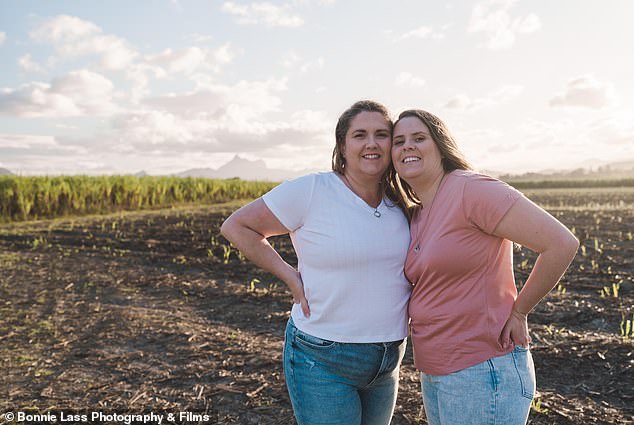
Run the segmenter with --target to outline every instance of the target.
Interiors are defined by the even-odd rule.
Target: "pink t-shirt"
[[[411,222],[411,241],[405,265],[405,274],[414,286],[410,300],[411,334],[414,350],[414,362],[417,369],[432,375],[444,375],[466,368],[511,351],[513,346],[504,348],[499,344],[499,337],[512,308],[517,292],[514,279],[511,242],[491,234],[506,213],[522,194],[505,183],[487,176],[467,171],[455,170],[445,176],[430,207],[418,211]]]

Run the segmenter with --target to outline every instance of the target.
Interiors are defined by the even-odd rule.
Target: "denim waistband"
[[[357,343],[352,342],[350,343],[346,342],[332,341],[342,344],[360,344],[375,345],[384,347],[388,347],[397,346],[403,343],[406,339],[389,341],[375,342],[361,343]],[[297,328],[292,317],[289,317],[288,321],[290,325],[299,331],[305,334],[305,332]],[[315,335],[310,335],[315,337]],[[327,337],[323,339],[328,339]]]

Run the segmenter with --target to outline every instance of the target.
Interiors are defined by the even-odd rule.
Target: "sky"
[[[20,174],[123,174],[127,173],[170,174],[193,168],[218,168],[235,156],[263,160],[270,169],[329,169],[337,117],[359,99],[371,99],[386,104],[395,118],[402,109],[426,109],[446,121],[461,149],[476,169],[510,173],[598,166],[607,163],[634,159],[634,57],[632,53],[634,2],[628,0],[505,0],[461,1],[396,0],[384,1],[338,0],[231,1],[199,0],[19,1],[0,0],[0,166]]]

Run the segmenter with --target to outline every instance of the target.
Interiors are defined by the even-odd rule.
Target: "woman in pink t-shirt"
[[[413,287],[409,308],[415,365],[420,372],[424,406],[429,424],[475,424],[488,423],[521,424],[526,422],[535,390],[535,375],[529,347],[530,340],[526,316],[556,284],[574,257],[579,243],[571,232],[553,217],[507,184],[472,171],[444,123],[434,115],[422,110],[409,110],[400,114],[393,131],[392,159],[397,173],[392,180],[393,185],[401,185],[408,199],[416,205],[411,224],[411,241],[404,270]],[[516,289],[513,273],[512,242],[517,242],[539,254],[532,271],[520,293]]]

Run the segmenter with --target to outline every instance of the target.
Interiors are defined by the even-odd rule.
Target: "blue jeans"
[[[289,394],[298,425],[336,425],[386,425],[390,423],[397,397],[400,364],[405,352],[406,340],[381,343],[341,343],[326,340],[309,335],[297,329],[290,318],[286,330],[284,352],[284,371]]]
[[[525,424],[527,420],[536,385],[534,368],[531,352],[526,348],[516,347],[512,352],[499,357],[495,357],[474,366],[446,375],[438,376],[421,373],[421,382],[424,408],[429,425],[469,425],[502,424],[506,425]]]

